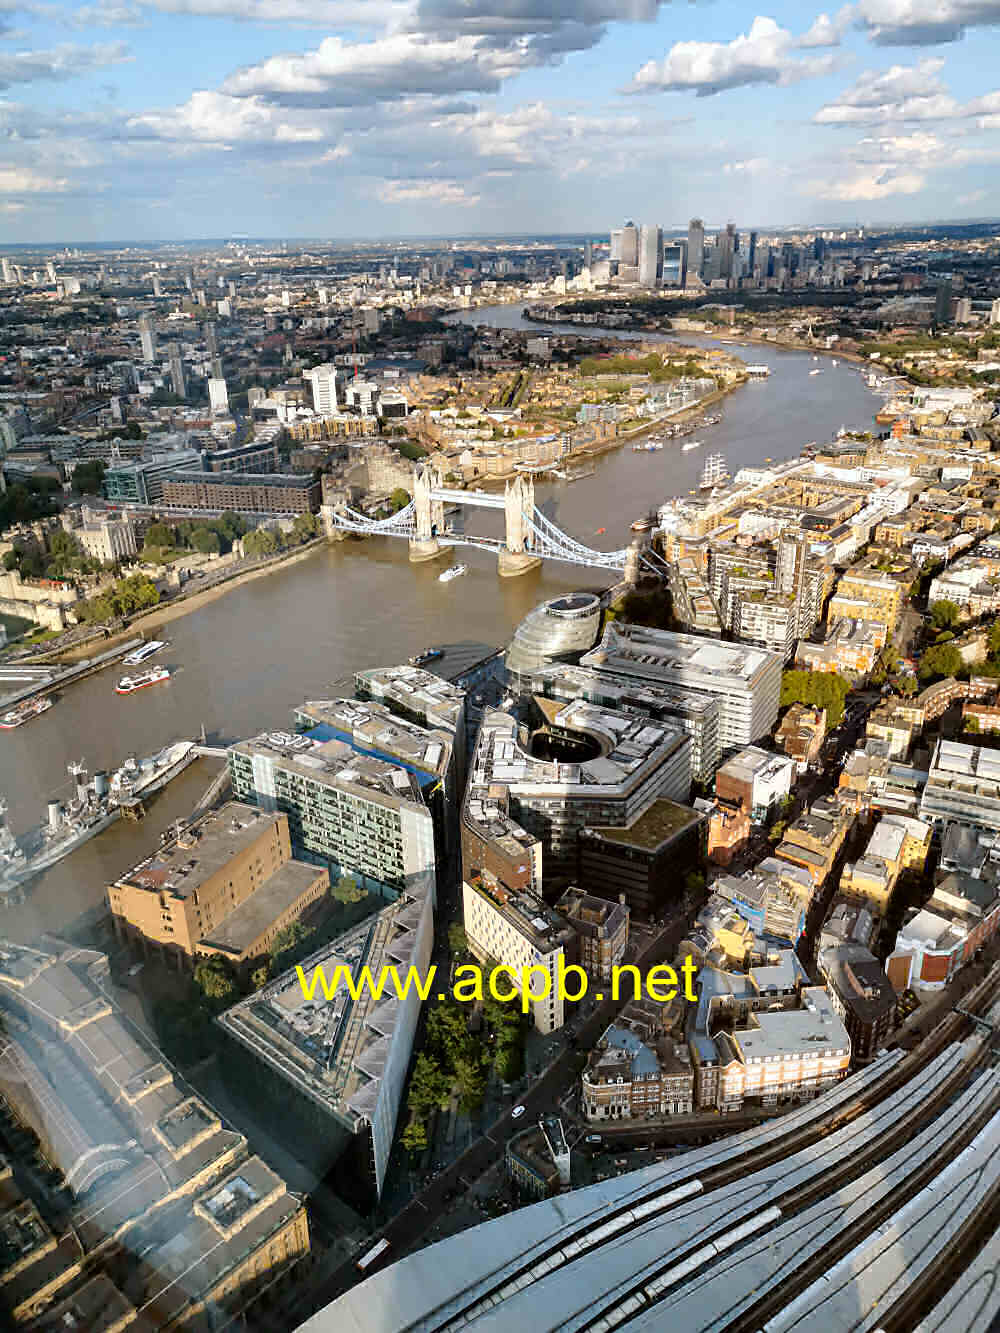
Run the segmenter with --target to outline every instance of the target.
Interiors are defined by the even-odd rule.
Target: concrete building
[[[688,689],[718,697],[720,705],[719,737],[722,754],[728,754],[770,734],[777,718],[783,660],[779,654],[682,633],[658,630],[613,621],[608,623],[598,646],[581,658],[581,664],[613,677],[643,682],[662,687]]]
[[[848,809],[843,809],[833,798],[824,798],[814,803],[812,807],[788,826],[776,850],[776,858],[802,868],[808,873],[817,887],[822,886],[833,871],[854,821],[854,814]]]
[[[526,677],[539,668],[555,662],[577,662],[582,653],[593,647],[599,635],[602,613],[600,598],[591,593],[575,593],[549,600],[534,608],[519,624],[507,652],[506,665],[510,682],[514,689],[523,690]]]
[[[586,892],[597,897],[624,898],[632,916],[648,921],[679,905],[685,891],[685,879],[688,873],[702,873],[705,865],[706,820],[698,811],[666,799],[658,799],[627,827],[608,827],[595,824],[581,829],[578,840],[578,885]]]
[[[312,991],[307,995],[294,968],[226,1011],[218,1020],[227,1033],[253,1056],[268,1093],[304,1126],[303,1133],[322,1138],[328,1163],[349,1151],[371,1206],[383,1189],[421,1002],[414,987],[404,995],[375,999],[366,987],[355,1001],[345,986],[328,987],[338,967],[347,967],[354,976],[365,963],[376,977],[384,966],[395,965],[403,976],[411,966],[422,976],[427,974],[433,940],[432,898],[405,895],[305,960],[300,966]]]
[[[581,829],[600,825],[628,829],[657,800],[685,801],[691,786],[690,739],[680,728],[602,709],[581,700],[568,705],[536,697],[537,709],[526,724],[527,742],[522,741],[521,724],[513,714],[497,710],[485,712],[471,766],[462,821],[475,825],[482,821],[475,811],[498,800],[499,793],[512,818],[543,844],[545,881],[577,879],[577,838]]]
[[[796,775],[796,766],[793,760],[751,745],[735,754],[718,769],[715,776],[715,791],[719,799],[732,805],[742,805],[754,823],[763,823],[785,798],[789,796]]]
[[[209,378],[208,383],[210,409],[213,415],[217,414],[222,415],[228,414],[229,410],[228,391],[225,378]]]
[[[978,949],[995,937],[1000,927],[1000,897],[995,881],[976,880],[967,876],[950,876],[936,887],[924,908],[910,910],[899,932],[892,952],[886,962],[886,971],[897,994],[909,988],[919,991],[941,990],[962,966],[969,961]]]
[[[313,408],[315,412],[325,416],[337,412],[338,403],[336,377],[338,369],[332,364],[327,363],[306,371],[302,377],[311,384]]]
[[[716,696],[682,688],[664,688],[618,678],[595,669],[579,666],[556,664],[538,668],[520,679],[525,692],[568,702],[578,698],[612,710],[641,712],[653,719],[667,721],[682,728],[690,737],[692,748],[692,776],[696,782],[710,782],[719,762],[719,702]]]
[[[857,1066],[869,1063],[886,1042],[896,1023],[897,997],[880,962],[861,944],[849,942],[821,948],[818,954],[818,968],[826,983],[834,1009],[843,1020],[850,1038],[853,1062]]]
[[[689,281],[696,283],[700,280],[704,259],[705,236],[703,223],[701,219],[695,218],[690,221],[688,230],[687,245],[687,276]]]
[[[143,361],[148,364],[156,360],[156,340],[152,322],[149,317],[144,315],[140,317],[138,323]]]
[[[265,955],[277,933],[321,903],[330,885],[326,870],[292,859],[287,818],[281,814],[266,814],[251,806],[232,801],[185,828],[158,851],[116,879],[107,890],[116,936],[139,943],[146,952],[150,945],[180,966],[192,967],[201,959],[218,954],[239,967]]]
[[[561,1120],[557,1116],[551,1115],[540,1119],[537,1125],[523,1131],[508,1140],[505,1151],[505,1165],[508,1178],[522,1196],[539,1199],[553,1196],[571,1185],[571,1154]]]
[[[863,855],[859,860],[845,864],[840,880],[840,891],[845,897],[864,900],[878,915],[885,915],[893,889],[904,870],[922,872],[930,847],[933,827],[928,823],[901,814],[884,814],[876,826]]]
[[[186,398],[186,386],[180,347],[175,343],[171,343],[169,350],[169,365],[172,391],[175,396],[182,399]]]
[[[125,504],[147,505],[162,501],[164,480],[171,474],[200,466],[202,455],[197,449],[178,448],[155,454],[150,459],[119,464],[109,468],[104,477],[102,485],[105,497],[109,500]]]
[[[521,984],[526,967],[543,966],[551,975],[551,984],[548,996],[532,1001],[530,1010],[536,1029],[543,1034],[559,1029],[564,1023],[564,998],[555,982],[559,957],[567,963],[575,961],[575,931],[565,919],[546,905],[543,899],[529,890],[513,893],[501,884],[481,875],[463,882],[463,919],[470,950],[481,963],[490,960],[512,968],[517,984]]]
[[[435,854],[433,818],[417,776],[396,763],[358,753],[342,740],[319,742],[308,737],[274,731],[236,744],[227,751],[234,794],[238,799],[254,802],[266,811],[287,814],[291,844],[298,857],[329,867],[332,876],[349,875],[370,891],[391,899],[404,892],[415,898],[435,898]]]
[[[795,762],[799,774],[805,774],[811,766],[818,763],[826,731],[827,710],[796,702],[788,708],[775,735],[776,744]]]
[[[827,610],[828,619],[831,623],[838,618],[863,620],[887,626],[889,637],[895,632],[903,596],[903,585],[889,575],[865,569],[846,572],[839,581]]]
[[[1000,751],[940,739],[935,746],[927,781],[920,803],[920,819],[931,822],[939,831],[952,822],[991,832],[1000,832]]]
[[[561,896],[555,904],[556,911],[566,919],[576,934],[576,959],[592,977],[610,981],[613,968],[623,961],[628,943],[630,911],[624,902],[612,902],[585,892],[572,885]]]
[[[640,228],[638,242],[638,277],[640,285],[649,288],[657,287],[662,283],[663,269],[663,239],[661,227],[644,224]]]
[[[0,1266],[0,1316],[19,1326],[44,1315],[43,1327],[111,1333],[124,1328],[191,1329],[237,1320],[266,1287],[289,1275],[311,1246],[304,1204],[202,1097],[177,1084],[158,1049],[119,1013],[100,984],[107,973],[107,958],[91,950],[41,951],[4,941],[0,953],[0,1005],[9,1029],[0,1061],[0,1094],[19,1121],[36,1136],[44,1156],[63,1177],[67,1191],[53,1215],[48,1194],[42,1201],[47,1223],[30,1200],[12,1198],[0,1165]],[[20,1180],[41,1185],[31,1169]]]

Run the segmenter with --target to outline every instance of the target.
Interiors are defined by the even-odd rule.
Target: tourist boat
[[[22,703],[0,716],[0,729],[14,729],[51,708],[53,702],[48,696],[42,696]]]
[[[465,574],[468,570],[468,566],[464,564],[460,564],[451,567],[440,574],[438,578],[440,582],[449,582]]]
[[[129,667],[137,666],[163,648],[167,646],[167,641],[151,640],[128,654],[123,659],[123,664]]]
[[[177,741],[152,755],[140,759],[134,754],[129,755],[118,769],[111,774],[109,785],[111,799],[120,803],[136,797],[151,795],[162,788],[197,758],[197,747],[193,741]]]
[[[148,669],[131,676],[123,676],[119,681],[116,687],[116,694],[125,695],[169,679],[170,673],[168,669],[162,666]]]
[[[698,448],[702,446],[703,442],[699,440],[689,441],[682,446],[682,452],[690,451]]]
[[[408,659],[410,665],[419,667],[429,662],[437,660],[444,656],[444,649],[437,647],[430,647]]]
[[[708,457],[701,475],[700,490],[712,490],[719,485],[729,481],[730,474],[723,455],[719,454],[713,454]]]
[[[809,371],[808,373],[810,377],[821,374],[822,370],[820,368],[816,368]]]

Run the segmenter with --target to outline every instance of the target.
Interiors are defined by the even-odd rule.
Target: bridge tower
[[[428,465],[413,470],[413,497],[415,505],[415,534],[409,541],[409,560],[415,563],[433,559],[441,554],[442,549],[436,535],[444,528],[443,502],[432,499],[432,490],[441,483]]]
[[[506,547],[498,553],[498,573],[503,577],[517,576],[540,566],[541,556],[533,553],[531,546],[534,535],[525,521],[525,515],[534,513],[534,480],[520,473],[513,481],[506,484],[504,498]]]

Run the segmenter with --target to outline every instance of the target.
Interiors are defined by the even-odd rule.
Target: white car
[[[512,1110],[511,1115],[513,1119],[517,1119],[524,1114],[526,1108],[522,1105],[517,1105]]]

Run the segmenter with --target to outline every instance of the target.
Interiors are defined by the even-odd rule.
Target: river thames
[[[9,823],[16,833],[41,820],[51,794],[69,795],[66,764],[83,758],[91,770],[116,767],[129,752],[145,755],[180,737],[205,731],[228,739],[289,725],[289,710],[304,699],[344,692],[344,680],[359,668],[396,663],[432,644],[501,645],[536,602],[579,587],[597,587],[612,580],[592,571],[550,562],[519,579],[499,579],[493,556],[461,547],[454,557],[469,565],[468,575],[443,585],[436,579],[444,563],[410,566],[405,541],[383,538],[339,543],[266,578],[251,582],[165,627],[170,646],[157,659],[176,669],[169,683],[124,698],[114,693],[115,667],[67,688],[50,711],[0,739],[0,790],[10,802]],[[680,440],[657,453],[635,453],[628,447],[595,458],[593,474],[576,482],[536,485],[536,499],[562,528],[587,545],[615,549],[628,544],[630,521],[669,497],[694,487],[707,452],[723,453],[734,475],[739,466],[796,455],[809,441],[827,442],[841,426],[869,429],[880,401],[867,388],[857,367],[801,352],[735,342],[725,346],[747,361],[770,366],[769,378],[739,388],[712,409],[723,421],[686,438],[704,440],[701,448],[682,454]],[[79,916],[99,906],[108,881],[155,848],[160,830],[189,811],[214,770],[200,762],[153,799],[148,817],[138,825],[118,823],[29,885],[25,902],[3,913],[0,933],[26,943],[43,931],[67,932]],[[459,316],[472,324],[539,329],[523,321],[518,307],[484,307]],[[712,345],[710,338],[638,335],[645,339]],[[622,336],[614,330],[587,329],[596,335]]]

